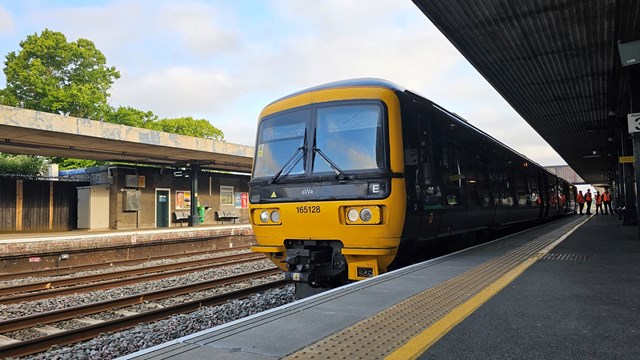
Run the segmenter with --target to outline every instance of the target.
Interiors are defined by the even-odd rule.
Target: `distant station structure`
[[[558,165],[556,166],[545,166],[545,169],[566,180],[575,185],[585,184],[585,182],[570,166],[566,165]]]
[[[62,179],[72,182],[62,187],[60,177],[46,181],[17,178],[1,179],[0,204],[3,209],[0,219],[0,231],[28,231],[71,230],[76,228],[99,229],[132,229],[220,223],[228,222],[248,222],[248,184],[253,158],[253,147],[209,139],[198,138],[91,120],[4,106],[0,106],[0,152],[108,161],[117,165],[61,173]]]

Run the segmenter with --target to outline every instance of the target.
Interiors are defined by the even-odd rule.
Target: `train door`
[[[419,159],[419,179],[421,190],[421,194],[420,205],[422,209],[422,215],[420,223],[419,237],[422,239],[432,239],[436,237],[442,216],[442,195],[439,183],[436,179],[436,175],[434,167],[434,142],[435,138],[432,134],[432,123],[435,115],[432,110],[427,112],[421,112],[418,123],[419,145],[418,151]]]
[[[440,187],[442,199],[443,213],[439,229],[438,236],[445,236],[462,232],[468,230],[465,213],[466,201],[463,189],[465,179],[461,172],[460,156],[463,152],[458,139],[454,135],[455,129],[452,125],[451,130],[442,132],[440,138],[441,142],[440,155],[438,161],[438,168],[440,172]]]

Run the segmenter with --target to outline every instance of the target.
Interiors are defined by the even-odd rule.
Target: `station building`
[[[188,225],[188,217],[191,211],[191,179],[187,176],[188,172],[177,168],[149,166],[119,165],[115,166],[105,166],[60,172],[60,178],[88,184],[77,188],[78,208],[78,229],[105,229],[120,230],[158,228]],[[248,183],[250,176],[247,174],[201,170],[198,176],[197,204],[201,225],[211,225],[229,223],[248,223]]]

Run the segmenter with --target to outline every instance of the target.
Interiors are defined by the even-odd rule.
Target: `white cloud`
[[[13,32],[15,28],[14,20],[12,14],[6,9],[2,7],[0,7],[0,34]]]
[[[189,50],[193,53],[206,58],[225,52],[238,46],[237,30],[232,28],[228,19],[232,18],[226,15],[217,7],[212,5],[200,3],[180,2],[166,4],[159,12],[160,21],[165,24],[166,28],[180,35],[181,40]]]
[[[172,66],[157,71],[146,73],[141,76],[128,76],[124,73],[122,78],[116,82],[112,88],[111,104],[115,106],[133,106],[142,110],[150,110],[162,117],[192,116],[201,113],[212,113],[220,111],[237,95],[230,78],[225,72],[212,69],[204,69],[182,66]]]

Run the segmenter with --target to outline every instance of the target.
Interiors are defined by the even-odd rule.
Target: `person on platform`
[[[580,190],[576,198],[576,202],[578,203],[579,209],[579,214],[582,215],[585,202],[585,200],[581,190]]]
[[[608,189],[609,188],[605,188],[605,190],[603,194],[602,193],[604,209],[604,214],[608,214],[610,212],[612,216],[613,215],[614,215],[611,205],[611,198],[612,198],[611,194]]]
[[[585,201],[586,205],[586,213],[587,215],[591,215],[590,208],[591,210],[592,200],[592,195],[589,188],[587,190],[584,196]]]
[[[603,202],[603,198],[601,194],[597,191],[595,193],[595,199],[596,209],[595,214],[603,214],[603,210],[602,206]]]

